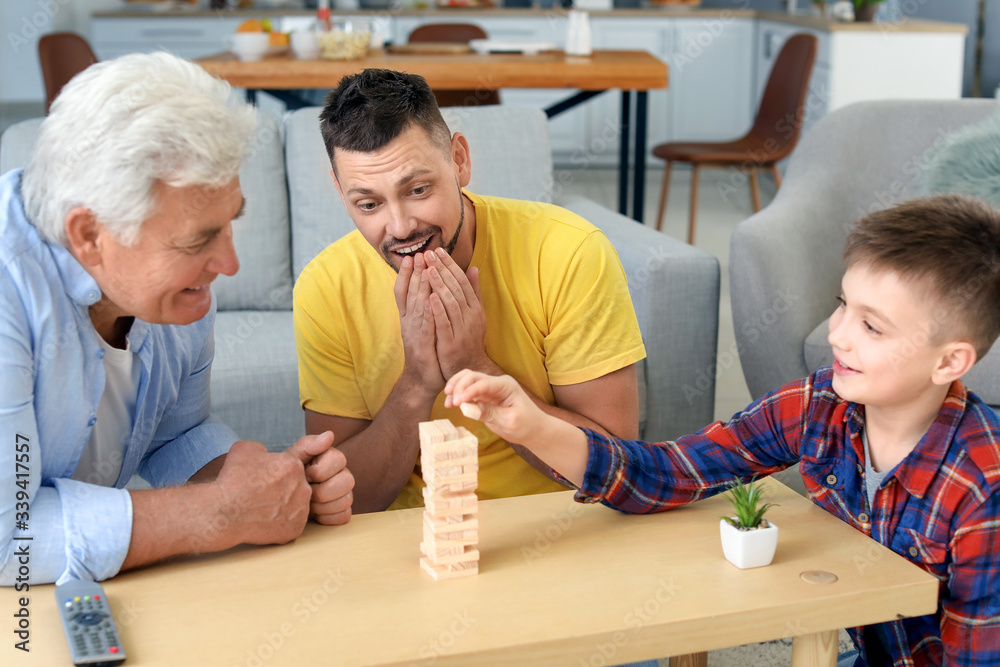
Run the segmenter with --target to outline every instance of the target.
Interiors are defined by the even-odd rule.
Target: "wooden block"
[[[459,437],[459,432],[449,419],[440,419],[433,422],[440,430],[444,436],[445,441],[453,440]]]
[[[441,559],[448,556],[459,555],[465,552],[465,545],[448,542],[432,543],[425,541],[420,544],[421,553],[428,557],[433,562],[437,562]],[[450,544],[453,546],[441,546],[441,544]]]
[[[421,472],[429,485],[431,483],[425,478],[432,476],[453,475],[467,473],[473,473],[478,474],[478,461],[472,457],[468,457],[444,460],[433,460],[421,456],[420,464],[421,468]]]
[[[478,561],[474,564],[462,567],[436,566],[431,563],[425,558],[420,558],[420,566],[435,580],[447,579],[478,574]]]
[[[431,476],[430,479],[425,479],[425,484],[432,489],[433,492],[439,494],[443,497],[466,494],[475,490],[478,484],[478,473],[463,473],[461,474],[442,476]]]
[[[428,556],[426,558],[430,564],[438,566],[463,564],[473,562],[478,562],[479,558],[479,552],[475,549],[466,549],[463,553],[459,554],[445,556],[436,560],[432,559]]]
[[[421,469],[430,471],[447,468],[456,467],[465,467],[469,466],[478,469],[478,457],[475,453],[469,454],[463,452],[461,456],[438,457],[421,454]]]
[[[465,553],[470,549],[474,549],[478,541],[478,537],[475,533],[472,537],[459,537],[455,539],[426,538],[421,542],[420,547],[422,553],[432,559],[433,562],[438,562],[438,559],[448,556],[459,556]]]
[[[478,530],[478,519],[474,518],[467,518],[460,515],[455,521],[438,519],[425,514],[424,519],[424,526],[437,536],[459,532],[473,530]],[[425,531],[425,537],[427,536]]]
[[[422,490],[425,509],[430,515],[443,516],[458,513],[468,514],[478,512],[478,498],[473,493],[445,496],[435,494],[431,488],[425,486]]]
[[[465,466],[456,466],[445,468],[421,468],[426,486],[437,492],[453,492],[457,490],[454,486],[473,480],[478,481],[478,469],[474,467],[470,470]]]
[[[418,429],[421,445],[425,443],[439,443],[444,442],[445,437],[439,425],[435,422],[419,422]]]
[[[468,457],[472,457],[478,459],[478,447],[468,446],[472,443],[467,443],[460,441],[452,441],[448,442],[430,443],[425,442],[421,444],[421,456],[427,457],[431,460],[445,460]]]
[[[464,552],[467,547],[476,547],[478,539],[478,531],[474,530],[469,530],[456,533],[454,538],[446,536],[432,535],[427,535],[421,544],[429,550],[434,551],[458,548],[458,552]],[[467,537],[465,533],[471,533]]]

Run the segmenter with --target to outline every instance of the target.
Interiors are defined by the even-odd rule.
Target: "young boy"
[[[989,350],[1000,329],[1000,213],[972,198],[945,195],[915,201],[867,216],[849,233],[845,255],[847,268],[829,328],[834,364],[762,397],[726,423],[716,422],[694,435],[656,444],[613,439],[575,427],[541,413],[511,379],[463,371],[448,381],[446,405],[461,405],[504,439],[524,445],[578,488],[577,501],[603,503],[628,513],[658,512],[718,493],[734,479],[769,474],[799,462],[807,492],[816,504],[935,575],[941,582],[938,613],[850,630],[859,654],[856,665],[944,665],[977,666],[1000,664],[1000,417],[959,380]]]

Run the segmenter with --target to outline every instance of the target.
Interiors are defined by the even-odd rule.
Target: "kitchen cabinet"
[[[721,19],[676,21],[672,48],[666,58],[670,68],[670,90],[671,102],[668,113],[672,122],[669,140],[674,141],[735,139],[745,133],[751,124],[755,107],[750,108],[754,76],[753,59],[746,56],[753,50],[754,30],[753,21],[737,18]]]
[[[953,30],[902,30],[907,24],[868,25],[863,29],[850,30],[834,23],[828,30],[809,29],[782,21],[759,20],[757,24],[755,108],[759,101],[775,58],[788,37],[801,31],[816,35],[819,41],[817,56],[804,111],[804,131],[808,129],[820,116],[855,102],[879,99],[952,99],[962,97],[965,33]]]

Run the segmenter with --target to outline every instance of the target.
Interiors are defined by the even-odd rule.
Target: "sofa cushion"
[[[1000,405],[1000,346],[995,344],[992,350],[969,371],[962,379],[966,386],[977,394],[988,404],[996,408]],[[804,350],[805,360],[810,372],[822,366],[830,365],[833,360],[832,349],[827,341],[829,329],[829,320],[825,320],[805,339]]]
[[[281,451],[304,434],[304,417],[299,401],[296,352],[291,310],[268,310],[218,312],[215,324],[215,356],[211,370],[212,416],[233,427],[240,438],[261,442],[273,451]]]
[[[240,174],[241,185],[247,204],[243,217],[234,222],[234,245],[242,268],[232,277],[220,275],[213,285],[220,311],[244,309],[269,310],[291,308],[291,262],[284,160],[280,127],[274,117],[260,112],[258,134],[251,148],[251,154]],[[30,119],[14,125],[5,131],[0,149],[0,173],[26,165],[34,148],[42,119]]]
[[[549,144],[547,118],[543,111],[530,107],[506,106],[443,108],[442,113],[452,132],[460,132],[467,137],[471,151],[472,177],[468,189],[479,194],[551,202],[553,189],[551,148]],[[329,244],[355,229],[332,183],[331,169],[319,130],[319,107],[310,107],[288,114],[285,127],[289,195],[293,240],[292,249],[293,271],[296,278],[310,260]]]
[[[234,277],[220,275],[214,285],[220,311],[237,310],[271,310],[290,309],[292,282],[288,200],[286,195],[283,143],[279,123],[269,113],[259,112],[258,132],[252,144],[250,157],[240,173],[241,186],[246,202],[245,214],[233,224],[235,249],[240,262],[240,269]]]

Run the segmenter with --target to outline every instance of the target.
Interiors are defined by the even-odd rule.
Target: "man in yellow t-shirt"
[[[334,183],[357,229],[328,247],[305,268],[296,285],[294,311],[301,398],[308,434],[332,430],[356,480],[353,508],[356,513],[422,505],[417,423],[445,417],[477,434],[480,444],[479,497],[483,499],[560,490],[549,469],[516,443],[507,443],[457,410],[443,408],[445,381],[462,368],[514,376],[545,411],[571,423],[628,439],[638,436],[638,402],[635,363],[646,355],[619,259],[603,233],[578,215],[552,205],[482,196],[463,190],[472,176],[468,145],[461,133],[451,135],[438,110],[432,93],[422,77],[384,70],[367,70],[342,80],[321,114],[321,128],[333,168]]]

